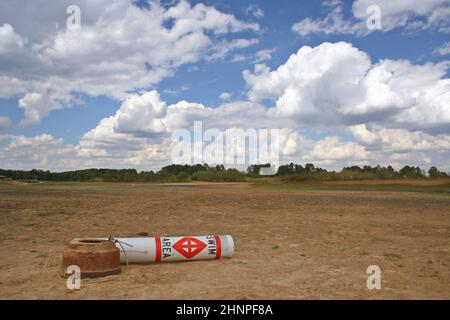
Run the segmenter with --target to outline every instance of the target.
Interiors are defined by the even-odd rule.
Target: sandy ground
[[[437,298],[450,299],[450,197],[445,195],[391,192],[276,190],[252,187],[244,184],[185,185],[172,188],[141,190],[115,188],[111,189],[72,187],[66,185],[0,185],[0,299],[8,299],[283,299],[386,299]],[[101,279],[83,281],[81,290],[73,291],[67,289],[63,278],[59,276],[62,251],[65,243],[75,237],[91,237],[132,235],[143,231],[156,235],[181,235],[232,234],[236,244],[235,256],[231,259],[192,262],[123,266],[122,274]],[[368,290],[366,286],[367,275],[366,270],[369,265],[379,265],[382,273],[382,290]]]

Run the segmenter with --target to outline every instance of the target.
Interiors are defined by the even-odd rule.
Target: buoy
[[[66,247],[63,252],[62,273],[63,276],[70,276],[67,269],[71,266],[76,266],[80,268],[82,278],[88,278],[101,277],[109,275],[118,274],[121,272],[120,259],[119,251],[112,242],[106,239],[90,238],[75,238]]]
[[[121,263],[141,263],[160,262],[179,261],[200,260],[217,259],[226,257],[231,258],[234,252],[234,243],[233,238],[229,235],[210,235],[206,236],[163,237],[139,237],[109,238],[114,241],[116,246],[120,251],[120,259]]]

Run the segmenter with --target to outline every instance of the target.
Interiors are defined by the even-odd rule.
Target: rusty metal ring
[[[66,277],[71,275],[67,273],[67,268],[72,265],[76,265],[81,269],[81,278],[88,278],[101,277],[109,275],[118,274],[121,272],[120,261],[120,250],[110,241],[105,239],[91,238],[75,238],[67,245],[63,253],[62,271],[62,275]]]

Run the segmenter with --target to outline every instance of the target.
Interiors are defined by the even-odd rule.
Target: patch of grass
[[[131,185],[115,183],[107,184],[101,184],[75,183],[64,183],[58,184],[54,183],[46,185],[41,188],[50,191],[58,191],[62,190],[73,191],[106,191],[129,190],[150,190],[171,189],[177,186],[150,185]]]
[[[255,186],[258,187],[279,190],[310,190],[351,191],[376,191],[399,192],[409,192],[430,193],[450,196],[450,186],[446,185],[428,186],[392,184],[388,185],[379,184],[367,185],[356,184],[352,185],[336,185],[314,184],[276,184],[256,183]]]
[[[384,253],[384,256],[391,259],[395,259],[397,260],[401,259],[401,255],[400,254],[392,253]]]
[[[46,183],[34,184],[12,184],[0,183],[0,192],[4,193],[9,192],[20,192],[29,193],[29,191],[43,193],[52,193],[64,191],[70,192],[85,191],[95,192],[112,191],[143,190],[164,190],[182,188],[189,188],[189,185],[168,185],[153,183],[155,184],[147,183],[134,183],[106,182],[102,183],[88,182],[44,182]]]
[[[69,189],[82,190],[107,191],[112,190],[157,190],[172,189],[177,186],[161,186],[139,185],[117,185],[111,184],[109,185],[93,185],[77,186],[75,187],[69,186]]]

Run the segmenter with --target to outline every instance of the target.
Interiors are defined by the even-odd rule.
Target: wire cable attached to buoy
[[[120,246],[125,256],[127,268],[128,268],[129,264],[127,255],[125,250],[122,244],[124,244],[130,247],[133,247],[133,245],[127,243],[114,238],[114,237],[111,236],[113,235],[109,235],[108,238],[108,240],[113,242],[114,244],[118,243]]]

